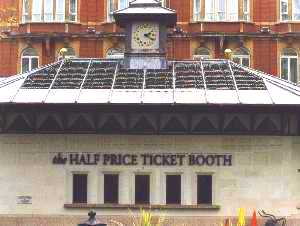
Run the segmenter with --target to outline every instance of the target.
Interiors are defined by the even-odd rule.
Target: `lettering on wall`
[[[56,153],[51,162],[55,165],[92,165],[115,166],[133,166],[137,165],[150,166],[181,166],[185,165],[194,166],[232,166],[232,154],[138,154],[129,154],[95,153],[63,153],[59,152],[61,153]]]

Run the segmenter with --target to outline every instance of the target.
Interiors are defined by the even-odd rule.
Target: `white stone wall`
[[[247,211],[247,215],[251,215],[254,209],[264,209],[275,214],[299,218],[300,212],[296,207],[300,205],[300,173],[296,170],[300,169],[300,137],[231,136],[136,136],[104,135],[0,135],[0,214],[27,214],[68,215],[81,214],[86,215],[87,210],[76,210],[64,209],[64,203],[71,203],[72,197],[72,172],[88,172],[88,203],[103,203],[103,172],[120,172],[120,194],[119,199],[121,204],[134,204],[134,174],[142,172],[151,173],[151,204],[165,204],[165,174],[177,172],[182,174],[182,204],[196,204],[196,173],[213,173],[213,203],[221,206],[220,210],[203,211],[199,210],[181,210],[165,211],[168,215],[185,216],[236,216],[238,207],[244,207]],[[229,153],[233,154],[233,165],[229,167],[204,167],[183,165],[175,167],[145,166],[94,166],[52,165],[52,159],[56,152],[131,153],[216,153],[220,154]],[[129,210],[100,210],[97,214],[110,215],[127,215]],[[32,196],[32,204],[17,204],[17,196]]]

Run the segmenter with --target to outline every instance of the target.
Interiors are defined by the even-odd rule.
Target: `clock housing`
[[[159,31],[159,24],[155,22],[137,22],[132,24],[132,30],[131,35],[132,33],[131,40],[131,45],[132,49],[139,50],[147,49],[148,50],[158,50],[159,48],[159,36],[160,38]]]

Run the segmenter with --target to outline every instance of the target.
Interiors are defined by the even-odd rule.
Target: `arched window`
[[[248,67],[250,66],[250,56],[249,51],[245,48],[242,47],[237,49],[233,52],[233,60],[234,62],[242,65]]]
[[[22,53],[21,59],[21,63],[22,73],[24,73],[32,70],[36,68],[38,68],[39,64],[39,57],[36,50],[33,48],[26,48]]]
[[[298,81],[298,55],[296,51],[296,50],[289,48],[285,49],[284,49],[281,54],[281,78],[288,80],[292,82],[297,83]]]
[[[65,47],[61,49],[60,48],[58,55],[59,55],[58,59],[60,60],[63,56],[62,55],[61,56],[62,52],[64,52],[64,58],[75,58],[76,56],[76,54],[73,48],[71,47]],[[65,51],[61,51],[64,49]]]
[[[195,60],[206,59],[210,59],[211,57],[210,58],[210,53],[209,49],[203,47],[200,47],[196,48],[193,55],[193,59]]]
[[[111,48],[109,49],[108,50],[106,56],[106,58],[111,59],[123,59],[124,57],[124,50],[121,48]]]

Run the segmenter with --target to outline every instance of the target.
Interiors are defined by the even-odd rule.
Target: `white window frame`
[[[206,21],[219,22],[225,21],[230,22],[234,22],[239,21],[238,9],[239,7],[239,2],[238,0],[232,0],[228,1],[224,0],[205,0],[205,19]],[[232,1],[236,1],[235,2],[237,5],[237,11],[233,14],[236,16],[233,16],[232,9],[231,4],[232,6]],[[224,7],[224,11],[220,9],[221,4],[221,1],[224,1],[225,6]],[[212,1],[213,8],[212,9],[208,7],[208,1]],[[219,15],[223,14],[224,15],[224,19]],[[209,13],[208,11],[209,9]]]
[[[65,13],[66,1],[64,0],[56,0],[56,4],[55,15],[55,21],[58,22],[65,22],[66,18],[65,17]],[[56,13],[61,11],[58,10],[58,2],[63,2],[63,13],[58,13],[60,14]],[[63,19],[61,20],[58,19],[59,16],[63,16]]]
[[[283,19],[283,15],[284,15],[288,16],[286,17],[289,18],[288,9],[289,5],[288,0],[280,0],[280,20],[282,21],[286,21],[290,19]],[[282,10],[283,10],[282,7],[282,2],[285,2],[287,5],[287,9],[284,13]]]
[[[42,15],[43,1],[41,0],[33,0],[32,3],[34,5],[35,5],[38,3],[35,3],[35,1],[40,2],[40,9],[39,13],[34,13],[33,8],[34,10],[34,6],[32,8],[32,17],[31,21],[34,22],[42,22]],[[36,14],[37,18],[35,20],[35,16]],[[39,14],[39,19],[38,17]]]
[[[23,59],[29,59],[29,64],[28,71],[32,71],[33,70],[32,67],[32,59],[37,59],[38,65],[39,68],[39,56],[23,56],[22,54],[21,61],[21,73],[25,73],[23,70]]]
[[[29,4],[29,0],[23,0],[22,9],[22,23],[25,23],[30,21],[29,14],[30,9],[28,8],[27,7],[27,11],[25,6],[25,4],[26,6],[25,1],[28,1],[28,5]],[[27,6],[29,7],[29,5]]]
[[[44,18],[43,17],[44,22],[53,22],[54,18],[53,11],[54,3],[53,5],[53,0],[44,0],[44,10],[43,14]],[[46,12],[47,11],[46,6],[46,2],[49,3],[51,2],[50,7],[51,5],[50,10],[51,10],[50,13]],[[48,14],[51,15],[51,19],[48,20],[46,19]]]
[[[299,80],[299,69],[298,62],[299,64],[298,60],[299,62],[298,58],[298,54],[297,51],[293,49],[293,52],[294,50],[296,54],[297,52],[297,56],[286,55],[282,55],[281,53],[280,60],[280,76],[283,80],[284,78],[282,76],[282,59],[284,58],[288,60],[288,66],[287,70],[288,72],[288,76],[287,80],[292,82],[291,77],[291,72],[290,74],[291,70],[290,66],[291,64],[291,59],[296,59],[297,61],[297,68],[296,66],[297,74],[297,82],[296,80],[297,84]]]
[[[77,18],[78,4],[78,0],[74,0],[75,2],[75,12],[71,12],[71,1],[73,0],[70,0],[69,3],[69,21],[73,22],[77,22]],[[75,16],[75,20],[71,20],[71,16]]]
[[[193,0],[193,20],[196,21],[200,21],[201,19],[201,5],[202,1],[200,0]],[[197,2],[199,6],[199,9],[196,8]]]

